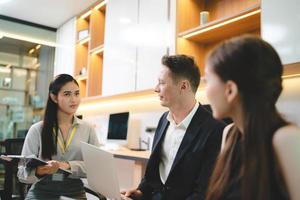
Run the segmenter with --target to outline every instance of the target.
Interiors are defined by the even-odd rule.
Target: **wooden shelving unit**
[[[260,35],[260,0],[196,0],[177,0],[177,47],[176,49],[178,54],[187,54],[194,57],[200,68],[201,74],[204,74],[204,64],[207,53],[217,44],[221,41],[238,35],[248,33]],[[200,25],[200,11],[209,11],[209,22],[201,26]]]
[[[104,42],[105,22],[106,4],[106,0],[101,0],[103,1],[98,2],[79,16],[77,19],[77,32],[76,53],[76,57],[74,71],[74,75],[79,83],[81,92],[81,97],[97,96],[101,95],[102,91],[102,72],[103,64]],[[82,31],[86,37],[80,39]]]

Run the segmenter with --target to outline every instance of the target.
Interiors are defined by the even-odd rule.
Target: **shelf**
[[[90,18],[90,31],[91,37],[90,48],[93,49],[99,46],[104,44],[105,23],[105,13],[106,1],[103,1],[97,5],[92,11]]]
[[[80,93],[80,97],[83,98],[87,96],[87,92],[86,89],[87,91],[86,84],[87,86],[87,81],[86,80],[88,79],[83,79],[82,81],[78,81]]]
[[[236,15],[217,20],[208,23],[202,26],[200,26],[178,34],[178,37],[180,37],[201,43],[205,44],[214,42],[219,41],[223,39],[249,32],[259,30],[260,28],[260,17],[261,11],[258,5],[253,7],[245,10]]]
[[[88,72],[88,80],[87,89],[88,93],[86,94],[89,96],[94,96],[101,95],[102,93],[102,83],[103,65],[103,54],[99,54],[93,53],[90,56],[90,60]],[[96,53],[98,51],[97,49]]]
[[[283,78],[287,78],[298,77],[300,76],[300,62],[296,62],[298,63],[294,63],[285,65],[284,66]]]
[[[80,75],[73,77],[78,81],[86,81],[87,79],[87,75]]]
[[[89,21],[89,18],[92,12],[93,11],[89,10],[87,11],[80,16],[80,20],[81,19],[88,21]]]
[[[76,28],[78,36],[81,31],[88,31],[88,34],[84,32],[80,35],[86,34],[88,37],[76,42],[76,54],[75,67],[74,72],[75,76],[79,74],[84,67],[87,72],[85,76],[79,78],[80,82],[81,97],[98,96],[102,94],[102,81],[103,61],[105,26],[105,17],[107,0],[97,1],[97,2],[91,6],[77,18]]]
[[[87,37],[83,39],[77,41],[77,44],[82,45],[88,45],[89,40],[90,42],[90,37]]]
[[[88,69],[88,47],[85,45],[81,45],[77,44],[76,47],[76,55],[75,62],[74,75],[77,76],[79,75],[82,68],[84,68]]]
[[[94,7],[95,10],[99,10],[100,11],[105,12],[106,8],[107,0],[103,0],[103,1],[99,3],[99,4]]]
[[[104,49],[104,45],[101,45],[97,47],[90,50],[89,52],[90,54],[94,54],[103,55]]]

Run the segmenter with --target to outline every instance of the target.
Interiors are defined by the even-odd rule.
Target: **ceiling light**
[[[59,46],[54,42],[45,40],[43,40],[34,38],[21,35],[5,32],[0,32],[0,36],[2,35],[4,37],[20,40],[27,41],[33,43],[35,43],[48,46],[53,47]]]
[[[40,44],[36,46],[35,49],[37,50],[41,48],[41,45]]]

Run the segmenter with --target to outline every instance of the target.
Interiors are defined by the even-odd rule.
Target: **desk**
[[[133,183],[134,186],[138,186],[141,180],[144,175],[148,159],[149,159],[151,152],[152,151],[136,151],[128,149],[122,149],[118,150],[110,150],[109,152],[113,154],[115,158],[130,160],[134,161]]]

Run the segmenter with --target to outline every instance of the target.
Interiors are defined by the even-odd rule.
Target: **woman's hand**
[[[59,162],[59,168],[63,169],[68,170],[71,168],[70,164],[67,162]]]
[[[54,160],[52,160],[47,162],[47,165],[39,166],[36,168],[36,173],[38,176],[42,176],[48,174],[52,174],[56,173],[59,168],[59,162]]]

